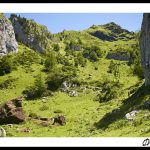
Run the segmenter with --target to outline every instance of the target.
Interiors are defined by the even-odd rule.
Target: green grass
[[[142,109],[133,122],[127,121],[124,117],[125,113],[141,107],[141,108],[145,101],[149,99],[150,95],[146,94],[137,98],[134,96],[129,97],[128,93],[131,87],[135,88],[136,84],[139,83],[138,88],[142,85],[144,81],[140,79],[131,72],[131,68],[127,64],[127,62],[113,60],[117,63],[120,63],[119,68],[120,77],[118,79],[122,85],[122,88],[120,89],[121,93],[118,97],[107,102],[101,103],[95,100],[96,97],[99,92],[88,88],[86,90],[76,89],[80,91],[78,97],[70,97],[66,94],[59,91],[54,92],[54,96],[48,96],[46,102],[44,102],[40,99],[27,101],[28,100],[23,100],[23,107],[26,117],[26,121],[20,124],[10,127],[6,125],[2,125],[7,132],[7,136],[14,137],[108,137],[125,136],[129,137],[142,136],[149,136],[149,117],[146,118],[142,117],[146,114],[150,117],[149,111]],[[13,72],[4,76],[0,76],[0,83],[8,79],[8,78],[12,78],[16,79],[13,84],[14,86],[10,89],[0,89],[0,102],[1,104],[9,100],[22,95],[22,91],[28,86],[34,84],[35,76],[39,74],[43,66],[34,62],[30,70],[21,66],[18,66],[18,69],[13,71]],[[96,62],[91,62],[88,60],[85,67],[78,67],[77,78],[80,81],[86,82],[84,86],[88,85],[90,87],[96,86],[96,82],[103,82],[107,79],[112,81],[116,79],[113,74],[107,72],[110,64],[111,60],[102,58]],[[108,53],[111,49],[115,51],[115,45],[117,44],[128,49],[135,42],[132,40],[128,41],[128,46],[125,41],[111,42],[105,42],[93,37],[85,32],[64,31],[68,34],[72,33],[70,37],[73,39],[79,37],[82,39],[84,44],[98,44],[101,48],[106,50]],[[34,114],[41,117],[47,117],[51,118],[56,116],[61,115],[65,116],[66,120],[66,125],[62,126],[54,126],[44,127],[36,123],[32,120],[28,118],[29,114]],[[121,108],[121,113],[116,116],[107,115],[106,114],[119,107]],[[64,40],[60,44],[61,49],[60,51],[64,56],[65,52],[64,49],[65,47]],[[29,49],[20,43],[19,45],[19,51],[20,53],[24,51],[24,49]],[[30,129],[30,133],[25,133],[20,130],[27,127]],[[42,72],[42,76],[46,77],[46,73]],[[126,101],[132,102],[127,104],[123,104]],[[106,120],[103,124],[102,120]],[[102,121],[101,127],[99,126]],[[105,129],[102,127],[106,127]]]

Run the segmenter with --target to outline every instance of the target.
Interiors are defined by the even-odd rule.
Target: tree
[[[48,92],[47,91],[47,87],[41,74],[38,74],[33,85],[34,86],[30,86],[26,88],[23,92],[23,94],[26,94],[26,99],[29,99],[27,100],[32,99],[36,99],[46,95]]]
[[[54,69],[57,64],[57,59],[55,54],[53,53],[55,52],[50,52],[52,53],[49,53],[46,57],[44,65],[46,71],[50,71],[53,70],[53,67]]]
[[[64,79],[64,75],[61,69],[55,68],[57,69],[53,69],[49,74],[47,78],[46,84],[47,82],[48,86],[48,89],[52,91],[54,91],[58,90],[62,83]]]

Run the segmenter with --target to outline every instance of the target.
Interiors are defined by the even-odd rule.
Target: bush
[[[53,47],[54,51],[58,52],[60,49],[60,48],[59,44],[54,44]]]
[[[79,65],[83,67],[85,67],[85,66],[87,62],[87,60],[83,57],[82,53],[78,53],[77,57],[74,58],[74,62],[76,67]]]
[[[97,100],[100,102],[106,102],[118,97],[120,93],[121,90],[120,90],[122,86],[119,82],[120,81],[107,81],[103,83],[102,88],[103,86],[102,93],[97,95]]]
[[[92,61],[98,61],[100,57],[101,58],[103,55],[103,53],[101,49],[100,48],[100,47],[92,45],[91,47],[87,47],[83,48],[85,49],[83,52],[83,56],[86,58],[90,59]]]
[[[59,89],[64,79],[65,78],[61,69],[55,68],[57,69],[53,69],[49,74],[47,78],[46,84],[47,82],[48,85],[48,89],[52,91],[55,91]]]
[[[13,86],[13,82],[17,79],[8,78],[8,79],[0,83],[0,89],[5,89],[9,88]]]
[[[71,78],[76,76],[77,75],[77,71],[76,67],[75,67],[71,65],[69,66],[63,66],[62,68],[63,76],[66,78]]]
[[[112,59],[108,68],[108,70],[109,68],[108,73],[112,73],[116,78],[119,77],[120,77],[119,70],[119,64],[114,62]]]
[[[29,99],[34,99],[39,98],[43,96],[46,96],[48,94],[47,89],[47,87],[43,80],[42,76],[41,75],[40,73],[36,78],[33,86],[30,86],[26,88],[23,92],[23,94],[27,95],[26,96],[26,99],[31,100]]]
[[[28,68],[29,67],[34,63],[41,63],[41,61],[40,57],[37,52],[33,51],[34,50],[24,49],[24,51],[19,53],[19,51],[17,54],[15,60],[16,58],[17,63],[18,63],[23,66]]]
[[[11,73],[12,69],[13,71],[12,58],[8,55],[6,56],[4,56],[0,57],[0,76],[2,76],[6,74]]]

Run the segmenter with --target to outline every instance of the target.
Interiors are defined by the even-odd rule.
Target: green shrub
[[[0,89],[5,89],[9,88],[13,86],[13,82],[17,79],[9,78],[8,79],[2,82],[0,82]]]
[[[36,78],[33,86],[30,86],[26,88],[23,92],[23,94],[27,95],[26,96],[26,99],[31,100],[29,99],[34,99],[39,98],[48,94],[47,89],[47,88],[46,84],[45,84],[43,79],[40,73]]]
[[[78,54],[74,59],[74,63],[76,67],[79,65],[83,67],[85,67],[85,66],[87,62],[87,60],[83,57],[82,53],[78,53]]]
[[[112,59],[110,62],[110,64],[108,68],[108,73],[112,73],[116,78],[119,77],[120,77],[119,68],[119,64],[114,62]]]
[[[60,49],[60,48],[59,44],[54,44],[53,47],[54,51],[58,52]]]
[[[2,76],[6,74],[11,73],[12,69],[13,71],[13,67],[12,58],[8,55],[6,56],[4,56],[0,57],[0,76]]]
[[[96,99],[100,102],[106,102],[118,97],[120,93],[122,86],[119,82],[120,81],[105,81],[102,86],[102,90],[101,94],[98,94]]]
[[[64,79],[65,78],[63,73],[61,69],[55,68],[57,69],[53,69],[49,74],[47,78],[46,84],[47,82],[48,86],[48,89],[52,91],[55,91],[59,89]]]
[[[84,48],[83,55],[84,57],[90,59],[92,61],[98,61],[100,57],[101,59],[103,56],[104,51],[103,53],[101,49],[100,48],[100,47],[93,45],[90,47],[84,47],[83,50]]]
[[[16,64],[22,65],[25,69],[28,68],[26,69],[30,69],[30,66],[35,63],[40,64],[41,62],[41,58],[39,54],[33,50],[26,49],[25,48],[23,52],[18,52],[14,58]]]
[[[63,76],[66,78],[71,78],[76,76],[77,75],[77,71],[76,67],[75,67],[72,65],[68,66],[63,66],[62,68]]]

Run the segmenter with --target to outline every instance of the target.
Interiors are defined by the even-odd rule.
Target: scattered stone
[[[25,117],[22,106],[22,101],[20,97],[19,97],[15,99],[13,99],[7,102],[1,107],[0,108],[0,124],[17,124],[24,121],[25,119]]]
[[[75,97],[79,96],[78,92],[76,91],[71,91],[67,94],[71,97]]]
[[[68,85],[67,81],[64,81],[62,84],[62,88],[67,89],[68,89]]]
[[[71,86],[72,88],[76,88],[77,86],[77,84],[72,84]]]
[[[138,110],[134,110],[130,112],[125,115],[125,118],[130,121],[133,121],[136,115],[139,111]]]
[[[56,116],[58,117],[54,117],[54,123],[52,124],[65,125],[66,124],[66,120],[64,116]]]
[[[6,132],[4,128],[0,127],[0,137],[6,137]]]
[[[146,101],[144,104],[144,108],[146,109],[150,109],[150,100]]]

